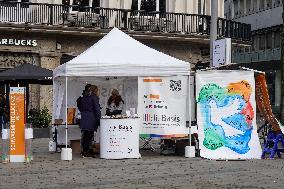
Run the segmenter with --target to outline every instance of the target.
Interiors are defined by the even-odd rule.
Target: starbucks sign
[[[13,39],[3,38],[5,39],[0,39],[0,45],[7,45],[22,46],[27,46],[36,47],[38,45],[37,40],[21,39]]]

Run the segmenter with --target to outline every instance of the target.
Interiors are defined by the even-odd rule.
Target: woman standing
[[[82,151],[81,155],[84,157],[93,157],[94,153],[93,152],[90,148],[91,143],[94,136],[94,132],[98,130],[97,129],[100,123],[101,111],[100,113],[99,95],[99,91],[97,86],[93,85],[92,86],[88,88],[86,92],[84,94],[81,100],[81,117],[80,128],[82,133],[81,144]]]
[[[124,102],[121,97],[118,90],[117,89],[113,89],[111,95],[108,100],[107,104],[106,113],[107,116],[118,115],[122,113],[123,106]]]

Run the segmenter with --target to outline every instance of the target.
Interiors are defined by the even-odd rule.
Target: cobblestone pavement
[[[250,189],[257,188],[284,188],[284,159],[264,160],[232,161],[219,161],[207,160],[199,158],[186,158],[178,156],[162,156],[157,153],[144,152],[141,159],[117,160],[110,160],[87,158],[83,159],[79,156],[75,156],[72,161],[68,162],[60,160],[60,153],[48,153],[48,139],[36,139],[34,142],[34,161],[28,164],[24,163],[4,164],[0,164],[0,188],[18,189],[49,188],[85,188],[119,188],[123,189],[132,188],[182,188],[186,189],[191,188],[246,188]]]

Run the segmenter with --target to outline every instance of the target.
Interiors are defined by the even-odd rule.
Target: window
[[[252,6],[253,4],[252,11],[253,12],[254,12],[258,11],[257,4],[257,0],[252,0],[253,2]]]
[[[72,7],[72,11],[78,11],[82,12],[89,11],[89,9],[84,7],[99,7],[100,5],[100,0],[92,0],[91,2],[88,0],[72,0],[74,1],[67,0],[63,0],[62,3],[63,5],[67,5],[68,7],[71,3],[73,3],[71,4],[76,6]]]
[[[266,0],[266,8],[268,9],[272,7],[272,0]]]
[[[100,7],[100,0],[93,0],[92,5],[92,7]]]
[[[266,34],[266,49],[271,49],[272,47],[272,34],[273,33],[269,32],[267,33]]]
[[[244,13],[244,0],[240,0],[240,7],[239,12],[239,16],[242,16]]]
[[[282,0],[275,0],[274,5],[274,7],[276,7],[280,6],[282,2],[280,1]]]
[[[260,38],[259,43],[259,50],[265,50],[265,45],[266,39],[265,34],[261,34],[259,40]]]
[[[239,17],[238,10],[238,1],[234,1],[233,4],[234,2],[234,18]]]
[[[15,2],[13,3],[20,2],[29,2],[29,0],[0,0],[0,2]]]
[[[264,10],[264,0],[260,0],[259,3],[259,8],[260,12],[262,10]]]
[[[64,5],[68,5],[66,6],[70,5],[70,0],[63,0],[62,3]]]
[[[0,0],[0,4],[1,2],[6,3],[12,3],[14,4],[9,4],[5,5],[5,4],[1,6],[7,6],[11,7],[12,6],[16,6],[16,3],[27,3],[30,1],[28,0]],[[19,7],[24,8],[28,8],[28,5],[22,5]]]
[[[280,48],[280,43],[281,45],[280,41],[281,43],[280,38],[280,31],[275,31],[274,34],[274,48]]]
[[[141,6],[140,10],[151,11],[156,11],[156,0],[141,0]],[[159,0],[159,8],[160,12],[165,12],[166,10],[166,0]],[[132,5],[131,9],[134,10],[138,10],[138,0],[132,0]]]
[[[246,0],[246,14],[250,14],[252,10],[250,9],[252,9],[251,4],[251,0]]]

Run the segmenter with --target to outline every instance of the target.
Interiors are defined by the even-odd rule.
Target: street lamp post
[[[284,27],[283,25],[280,31],[281,31],[281,96],[280,113],[280,117],[282,124],[284,121]],[[283,22],[284,20],[284,7],[283,5],[283,9],[282,12],[283,10],[282,16]]]
[[[210,32],[210,67],[214,66],[213,65],[213,43],[217,38],[217,27],[218,11],[218,0],[211,0],[211,15]]]

